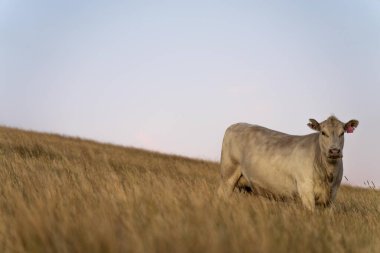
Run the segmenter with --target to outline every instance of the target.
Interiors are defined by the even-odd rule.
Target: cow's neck
[[[315,155],[314,166],[316,179],[320,180],[324,182],[329,185],[331,185],[334,180],[335,174],[338,169],[340,162],[338,161],[334,163],[331,163],[327,161],[327,157],[323,154],[321,150],[318,142],[317,142]]]

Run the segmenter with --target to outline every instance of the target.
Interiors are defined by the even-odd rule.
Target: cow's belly
[[[288,196],[292,197],[298,193],[297,184],[300,181],[313,181],[313,159],[309,156],[307,152],[300,150],[296,152],[282,149],[269,151],[253,148],[250,152],[245,154],[245,159],[242,159],[242,170],[242,174],[250,181],[253,186],[256,185],[269,191],[277,195]],[[268,155],[269,152],[272,155]]]
[[[294,177],[285,171],[278,170],[264,169],[257,168],[256,170],[247,170],[243,173],[254,188],[257,187],[273,194],[281,196],[290,197],[294,196],[297,192],[297,186],[296,181]]]

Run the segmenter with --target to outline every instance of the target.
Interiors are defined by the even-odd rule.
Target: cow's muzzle
[[[341,150],[342,149],[336,148],[331,148],[330,150],[329,148],[328,154],[328,158],[333,159],[339,159],[343,157]]]

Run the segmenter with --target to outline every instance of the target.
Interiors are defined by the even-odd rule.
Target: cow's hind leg
[[[245,175],[241,175],[237,183],[237,186],[236,187],[241,191],[243,191],[249,193],[254,193],[253,190],[251,183],[243,176]]]
[[[221,173],[222,181],[218,190],[218,195],[221,197],[227,197],[231,195],[234,189],[242,175],[240,167],[240,165],[229,162],[222,162],[221,167]]]

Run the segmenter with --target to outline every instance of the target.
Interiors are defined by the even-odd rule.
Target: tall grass
[[[0,252],[285,252],[380,252],[380,191],[345,186],[340,189],[336,204],[331,208],[318,210],[313,214],[304,209],[299,202],[278,202],[238,191],[228,200],[217,198],[215,193],[219,183],[219,172],[217,163],[191,159],[130,148],[126,148],[77,139],[5,128],[0,128]]]

